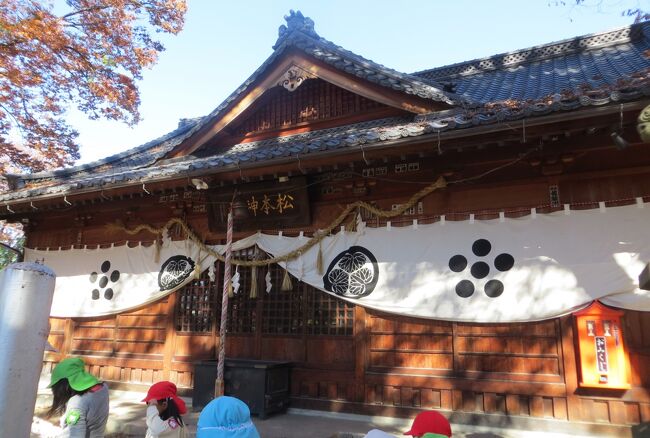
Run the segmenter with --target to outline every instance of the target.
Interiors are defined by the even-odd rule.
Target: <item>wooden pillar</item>
[[[165,312],[167,316],[165,323],[165,338],[163,354],[163,380],[170,380],[171,370],[171,366],[175,350],[175,343],[176,337],[174,320],[175,318],[175,308],[177,296],[177,292],[169,294]]]
[[[74,334],[75,325],[76,325],[72,318],[67,318],[65,323],[63,347],[61,352],[60,359],[61,360],[65,358],[70,355],[72,342]]]
[[[564,368],[564,376],[566,388],[567,400],[567,413],[569,421],[578,421],[583,420],[581,410],[581,399],[575,394],[578,387],[578,381],[574,340],[574,336],[572,316],[568,315],[560,318],[560,334],[562,341],[562,357]]]
[[[354,328],[353,332],[354,336],[355,356],[355,375],[354,379],[355,393],[355,401],[363,403],[365,400],[365,374],[367,366],[368,348],[367,326],[366,322],[367,314],[364,307],[356,305],[354,309]]]
[[[459,369],[460,363],[460,357],[459,352],[460,348],[458,336],[458,323],[452,322],[452,365],[453,375],[455,376],[464,370]]]

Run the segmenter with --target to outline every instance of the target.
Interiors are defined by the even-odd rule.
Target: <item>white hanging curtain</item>
[[[564,211],[515,219],[448,222],[402,227],[360,228],[359,232],[342,232],[329,236],[296,259],[282,265],[294,276],[319,289],[360,305],[387,312],[415,317],[474,322],[512,322],[540,320],[560,316],[598,299],[612,306],[650,312],[650,291],[638,290],[638,275],[650,258],[650,205],[639,204],[602,210]],[[193,263],[201,259],[201,269],[206,269],[215,261],[190,241],[168,243],[162,247],[159,263],[154,263],[154,247],[119,247],[98,250],[26,251],[26,261],[42,260],[58,274],[51,316],[97,316],[117,313],[152,302],[186,284],[192,277]],[[256,245],[270,254],[282,255],[299,248],[308,238],[258,234],[233,243],[234,251]],[[318,246],[322,249],[324,273],[317,272]]]
[[[475,322],[512,322],[540,320],[560,316],[598,299],[606,304],[627,309],[650,311],[650,291],[638,290],[638,276],[650,258],[650,206],[641,204],[600,210],[564,211],[513,219],[479,221],[439,222],[433,224],[386,228],[366,228],[359,232],[342,232],[323,240],[322,247],[325,272],[321,276],[316,269],[318,245],[302,255],[304,263],[290,261],[287,268],[291,274],[316,287],[363,306],[387,312],[416,317]],[[300,246],[306,239],[259,235],[256,243],[270,254],[284,254]]]
[[[102,249],[37,250],[25,249],[25,261],[37,261],[46,265],[53,269],[57,276],[51,313],[52,317],[94,317],[120,313],[155,301],[178,289],[191,281],[198,263],[201,271],[207,269],[215,261],[214,257],[207,254],[191,241],[166,241],[157,254],[155,244],[148,247],[138,246],[131,248],[125,245]]]

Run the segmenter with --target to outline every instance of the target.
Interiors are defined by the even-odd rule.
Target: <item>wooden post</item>
[[[368,337],[366,319],[366,311],[362,306],[356,305],[354,308],[354,335],[355,357],[355,402],[363,403],[365,400],[365,377],[367,365]]]
[[[215,398],[224,395],[224,367],[225,359],[226,331],[228,312],[228,302],[231,279],[232,236],[233,234],[232,204],[227,217],[227,237],[224,268],[224,278],[222,294],[222,303],[220,329],[218,362],[217,371],[217,378],[215,384]]]
[[[175,319],[176,297],[178,292],[174,292],[168,296],[168,300],[165,313],[166,313],[167,317],[165,321],[165,338],[163,354],[163,380],[177,380],[171,378],[172,364],[175,352],[176,332],[174,321]],[[178,385],[178,381],[173,382]]]

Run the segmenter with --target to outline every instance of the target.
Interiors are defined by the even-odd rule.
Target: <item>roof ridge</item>
[[[494,70],[505,67],[511,67],[566,55],[577,52],[605,47],[626,42],[630,42],[639,38],[645,33],[650,33],[650,20],[610,30],[577,36],[549,43],[497,54],[490,56],[414,72],[410,74],[417,77],[425,77],[431,80],[446,79],[461,76],[467,76],[490,70]]]
[[[468,99],[445,89],[444,84],[439,84],[428,78],[419,77],[409,73],[399,71],[364,57],[342,47],[320,36],[314,29],[314,22],[308,17],[303,16],[300,11],[295,12],[291,10],[290,15],[284,17],[287,22],[287,26],[281,25],[279,29],[279,36],[273,48],[275,52],[282,51],[288,47],[294,46],[319,59],[338,68],[336,64],[338,60],[323,52],[310,53],[305,50],[308,46],[303,43],[307,41],[321,45],[340,56],[350,58],[368,71],[364,72],[347,65],[343,70],[354,75],[378,84],[407,92],[404,87],[400,88],[398,82],[404,81],[420,87],[429,88],[428,92],[414,92],[421,97],[441,101],[450,105],[465,104],[471,104]],[[378,70],[378,74],[386,76],[386,78],[377,78],[372,69]]]

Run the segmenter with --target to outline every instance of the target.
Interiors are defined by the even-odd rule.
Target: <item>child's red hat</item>
[[[152,400],[173,399],[181,415],[187,413],[187,409],[185,403],[181,398],[177,396],[177,389],[176,385],[168,381],[161,381],[152,385],[149,389],[146,396],[142,401],[144,402],[148,402]]]
[[[404,435],[410,435],[420,437],[428,433],[436,434],[448,437],[452,435],[450,423],[443,415],[436,411],[432,410],[419,413],[415,418],[409,431],[405,432]]]

